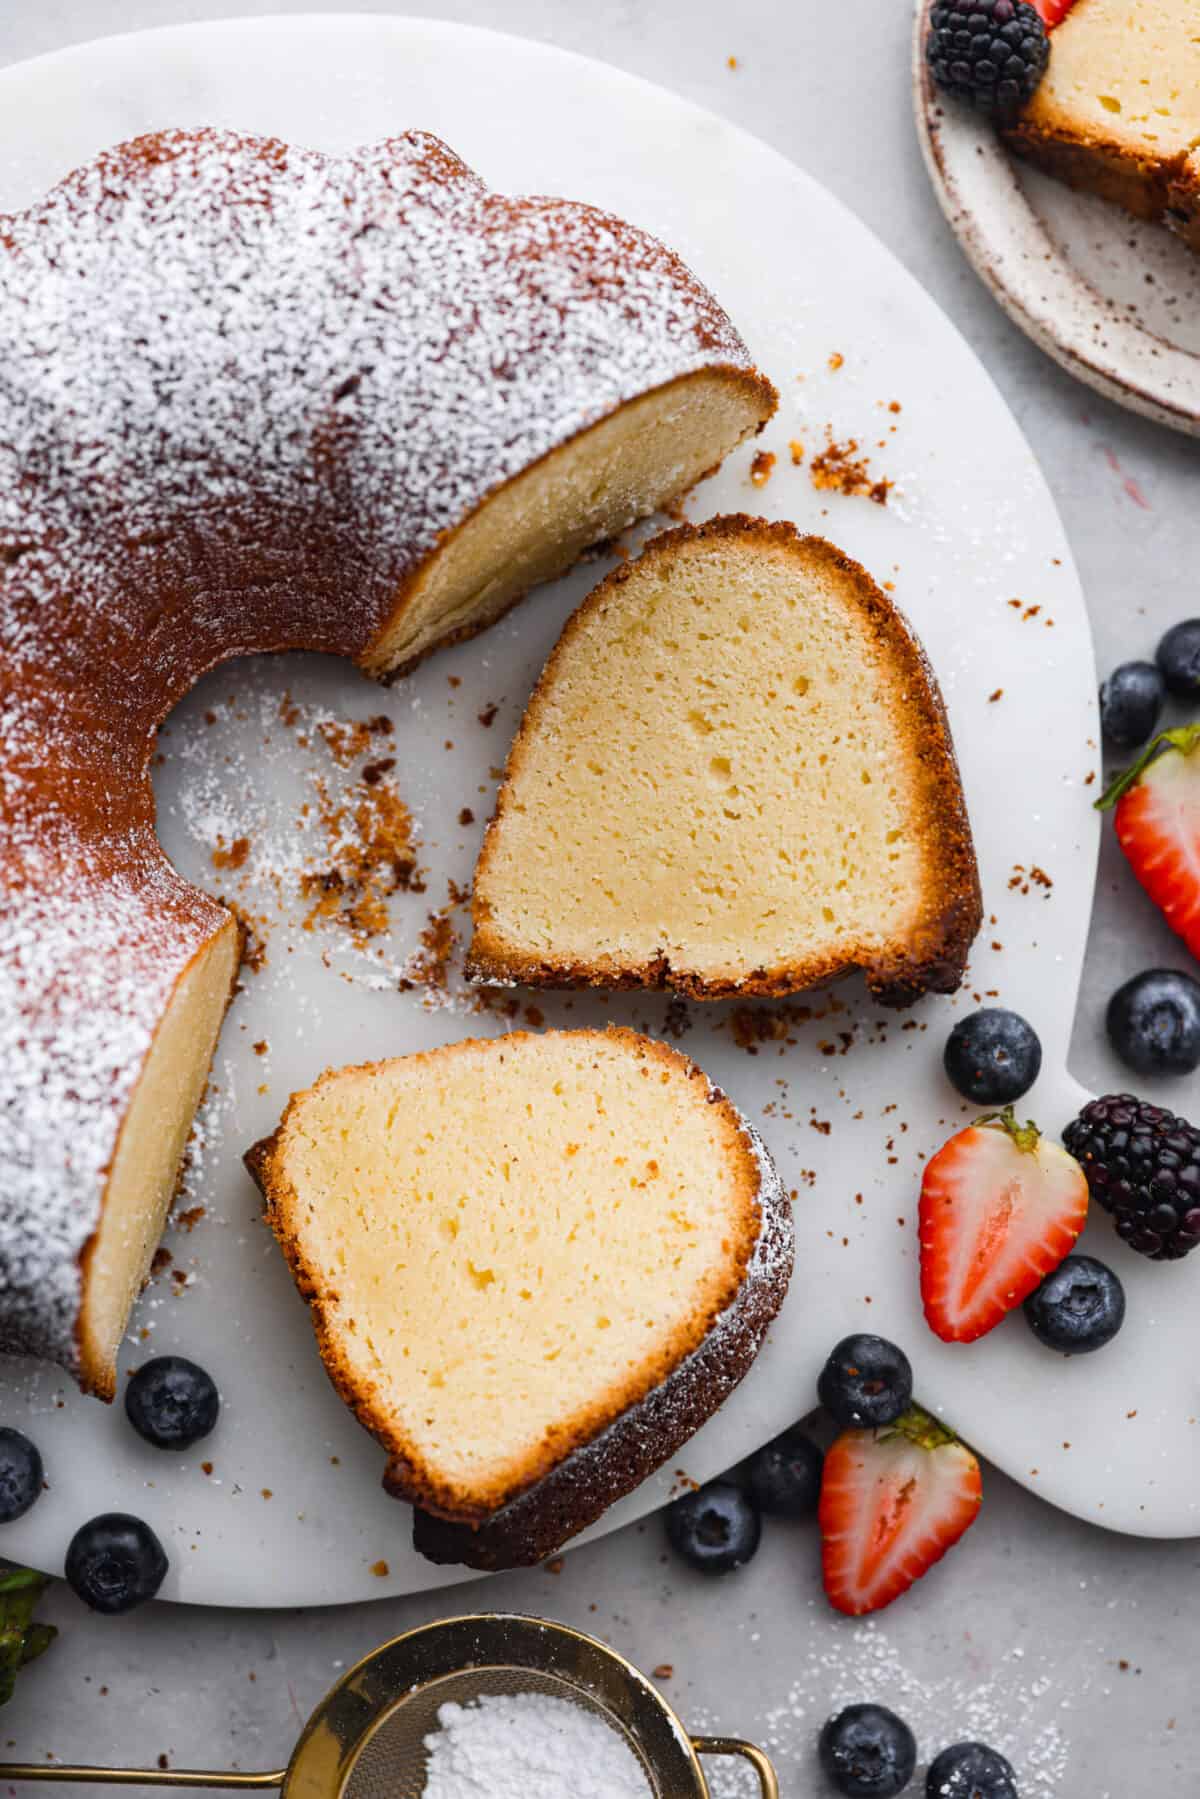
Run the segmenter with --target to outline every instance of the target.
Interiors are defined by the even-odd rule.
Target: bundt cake
[[[982,912],[972,840],[946,718],[932,672],[903,617],[860,567],[823,540],[800,536],[791,525],[736,516],[667,532],[599,585],[570,619],[541,676],[517,734],[475,875],[469,971],[480,980],[561,986],[669,987],[695,998],[790,992],[862,967],[873,996],[889,1006],[957,988]]]
[[[0,1346],[63,1363],[95,1394],[112,1396],[116,1348],[158,1232],[233,977],[239,947],[232,915],[176,876],[157,847],[148,760],[157,724],[201,673],[233,654],[294,647],[341,653],[380,678],[408,668],[431,648],[484,627],[533,584],[561,573],[584,549],[683,491],[771,414],[776,397],[723,312],[675,256],[643,232],[580,204],[494,195],[439,140],[417,132],[340,159],[226,132],[149,135],[98,157],[24,215],[0,218],[0,1016]]]
[[[1187,238],[1197,229],[1195,170],[1187,170],[1188,159],[1200,141],[1200,0],[1079,0],[1052,32],[1050,64],[1041,84],[1008,134],[1012,147],[1064,181],[1119,204],[1138,217],[1171,223]]]
[[[391,1457],[384,1485],[416,1506],[415,1545],[434,1559],[493,1569],[540,1561],[671,1456],[744,1376],[786,1291],[793,1256],[789,1204],[759,1137],[694,1064],[673,1049],[624,1029],[515,1033],[329,1073],[290,1101],[277,1131],[246,1158],[265,1195],[267,1217],[312,1308],[319,1348],[335,1387]]]

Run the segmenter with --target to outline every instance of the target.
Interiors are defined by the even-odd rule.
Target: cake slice
[[[385,1487],[417,1506],[415,1544],[433,1559],[492,1569],[540,1561],[673,1454],[745,1375],[786,1290],[792,1258],[791,1214],[777,1175],[757,1135],[695,1065],[673,1049],[626,1030],[514,1033],[329,1073],[290,1101],[277,1132],[247,1155],[273,1229],[312,1312],[320,1351],[336,1388],[390,1455]]]
[[[905,620],[860,566],[821,539],[800,536],[793,526],[736,516],[667,532],[601,583],[569,621],[538,683],[518,732],[475,875],[470,971],[477,979],[554,986],[669,987],[696,998],[792,992],[862,967],[874,997],[891,1006],[957,988],[980,917],[980,895],[969,826],[944,709],[931,671]]]
[[[1014,148],[1060,179],[1119,204],[1140,218],[1179,224],[1170,212],[1187,204],[1174,191],[1191,152],[1200,144],[1200,0],[1079,0],[1052,33],[1049,67],[1038,89],[1007,137]],[[1195,217],[1194,201],[1187,209],[1183,230]]]

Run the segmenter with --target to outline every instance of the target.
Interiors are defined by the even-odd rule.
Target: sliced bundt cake
[[[980,918],[980,896],[970,831],[945,714],[932,672],[906,621],[860,566],[820,539],[801,537],[792,526],[738,516],[668,532],[602,582],[567,623],[521,722],[476,872],[470,971],[480,979],[559,986],[670,987],[698,998],[790,992],[861,967],[880,1002],[902,1006],[926,991],[956,989]]]
[[[628,1030],[509,1034],[328,1074],[291,1100],[277,1131],[246,1158],[265,1195],[267,1217],[312,1308],[319,1348],[335,1386],[391,1457],[384,1484],[419,1507],[416,1544],[437,1559],[490,1568],[536,1561],[586,1525],[678,1449],[743,1377],[786,1290],[793,1252],[788,1204],[765,1148],[731,1103],[679,1052]]]
[[[345,655],[374,677],[397,675],[436,646],[483,629],[533,584],[562,573],[585,548],[680,494],[766,420],[777,398],[719,305],[671,251],[632,225],[573,201],[495,195],[439,140],[416,131],[339,158],[228,131],[157,132],[102,154],[22,216],[0,216],[0,1038],[0,1348],[58,1361],[98,1396],[113,1397],[119,1339],[157,1239],[231,986],[238,936],[230,913],[174,875],[157,842],[148,766],[158,724],[201,673],[228,657],[289,646]]]

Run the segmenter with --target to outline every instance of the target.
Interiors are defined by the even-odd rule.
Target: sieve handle
[[[724,1737],[699,1737],[692,1739],[692,1745],[697,1755],[712,1756],[737,1756],[749,1762],[757,1774],[763,1799],[779,1799],[779,1784],[773,1765],[764,1752],[751,1743],[740,1739]]]
[[[138,1785],[262,1790],[282,1787],[286,1771],[248,1772],[212,1770],[140,1769],[76,1766],[57,1763],[20,1764],[0,1764],[0,1781],[52,1781],[60,1783],[83,1783],[107,1785]]]

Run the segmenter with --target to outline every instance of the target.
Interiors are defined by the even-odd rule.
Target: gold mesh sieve
[[[421,1799],[429,1756],[424,1739],[437,1730],[437,1710],[449,1700],[464,1704],[485,1695],[536,1693],[572,1700],[596,1714],[623,1737],[641,1764],[653,1799],[710,1799],[700,1755],[737,1755],[748,1761],[757,1773],[763,1799],[778,1799],[778,1782],[768,1758],[752,1744],[731,1738],[691,1738],[662,1696],[635,1667],[603,1643],[564,1625],[521,1615],[485,1614],[454,1618],[419,1627],[377,1648],[344,1675],[310,1717],[285,1770],[257,1773],[211,1770],[101,1768],[39,1763],[0,1765],[0,1779],[253,1789],[281,1788],[281,1799]]]

